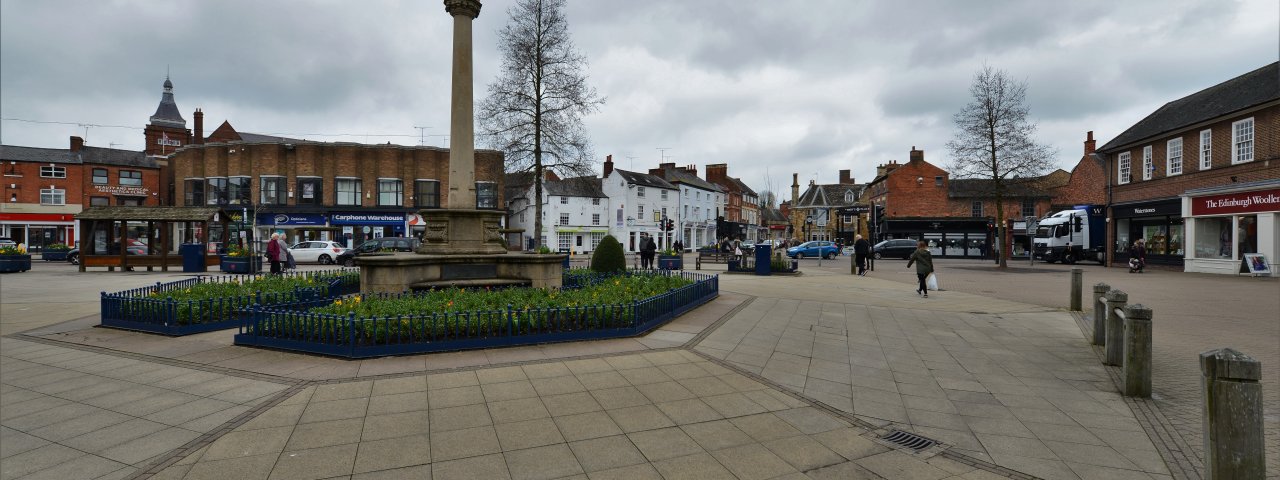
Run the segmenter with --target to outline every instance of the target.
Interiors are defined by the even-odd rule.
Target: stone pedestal
[[[1123,358],[1122,372],[1123,384],[1123,393],[1127,396],[1147,398],[1151,398],[1152,348],[1152,311],[1140,304],[1125,306]]]
[[[1123,326],[1123,321],[1116,312],[1117,308],[1122,310],[1127,303],[1127,294],[1118,290],[1111,290],[1105,296],[1107,303],[1107,310],[1105,330],[1105,358],[1103,364],[1111,366],[1121,366],[1123,362]]]
[[[1106,293],[1110,291],[1110,286],[1104,283],[1098,283],[1093,286],[1093,300],[1092,304],[1093,310],[1093,331],[1092,344],[1101,346],[1105,344],[1106,304],[1100,301]]]
[[[1202,353],[1200,357],[1203,391],[1203,433],[1205,478],[1211,480],[1240,479],[1261,479],[1266,477],[1264,438],[1261,374],[1261,362],[1229,347]]]
[[[399,293],[416,289],[445,288],[451,286],[465,287],[506,286],[526,284],[535,288],[558,288],[562,287],[563,255],[544,255],[513,253],[493,255],[433,255],[413,253],[364,254],[355,260],[360,269],[362,293]]]
[[[450,209],[448,210],[426,210],[419,212],[425,221],[425,230],[417,253],[431,255],[487,255],[502,254],[507,252],[505,240],[500,232],[502,212],[490,210],[474,210]]]

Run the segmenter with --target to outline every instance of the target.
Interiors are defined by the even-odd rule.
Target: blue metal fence
[[[359,292],[359,277],[344,269],[312,272],[301,272],[286,274],[286,278],[317,279],[321,282],[313,286],[299,286],[288,292],[256,292],[252,294],[207,299],[181,300],[170,298],[152,298],[173,291],[184,290],[203,283],[240,283],[251,282],[263,276],[248,278],[242,275],[203,276],[112,293],[101,292],[100,301],[100,322],[103,326],[177,336],[234,328],[241,324],[249,314],[247,309],[255,305],[269,305],[284,309],[301,308],[301,304],[310,301],[330,301],[335,297]]]
[[[645,275],[679,275],[695,282],[634,303],[593,305],[578,307],[515,309],[509,306],[504,310],[415,314],[370,318],[314,313],[305,310],[333,303],[331,299],[319,299],[278,306],[254,307],[235,337],[236,344],[301,351],[352,358],[357,358],[606,338],[628,337],[645,333],[684,313],[718,296],[718,276],[689,272],[659,272]],[[580,275],[578,279],[597,284],[604,276]],[[397,295],[380,295],[384,298]]]

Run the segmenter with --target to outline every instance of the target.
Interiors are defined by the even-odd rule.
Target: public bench
[[[730,252],[708,251],[698,251],[698,255],[695,261],[695,269],[700,270],[702,263],[717,263],[726,264],[732,260],[736,260],[737,256]]]

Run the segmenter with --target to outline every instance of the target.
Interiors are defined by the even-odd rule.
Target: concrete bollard
[[[1121,366],[1123,359],[1123,324],[1115,309],[1123,309],[1127,301],[1127,294],[1119,290],[1111,290],[1106,295],[1107,304],[1106,308],[1105,343],[1105,354],[1104,365]]]
[[[1106,307],[1105,303],[1099,300],[1110,290],[1110,286],[1104,283],[1098,283],[1093,286],[1093,332],[1092,345],[1105,345],[1105,335]]]
[[[1078,267],[1073,267],[1071,270],[1070,306],[1070,311],[1082,311],[1082,307],[1081,303],[1082,299],[1082,291],[1083,269]]]
[[[1124,396],[1151,398],[1152,348],[1152,311],[1140,304],[1125,306],[1122,378]]]
[[[1229,348],[1200,353],[1203,391],[1203,430],[1205,478],[1209,480],[1242,479],[1261,479],[1265,477],[1263,414],[1260,362],[1242,353]]]

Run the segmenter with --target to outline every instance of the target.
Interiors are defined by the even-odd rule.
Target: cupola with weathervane
[[[145,144],[145,153],[150,156],[165,156],[172,153],[183,145],[189,143],[190,135],[190,130],[186,128],[186,122],[179,110],[174,99],[173,90],[173,84],[167,74],[163,86],[163,91],[161,100],[155,112],[150,118],[149,124],[144,128]]]

